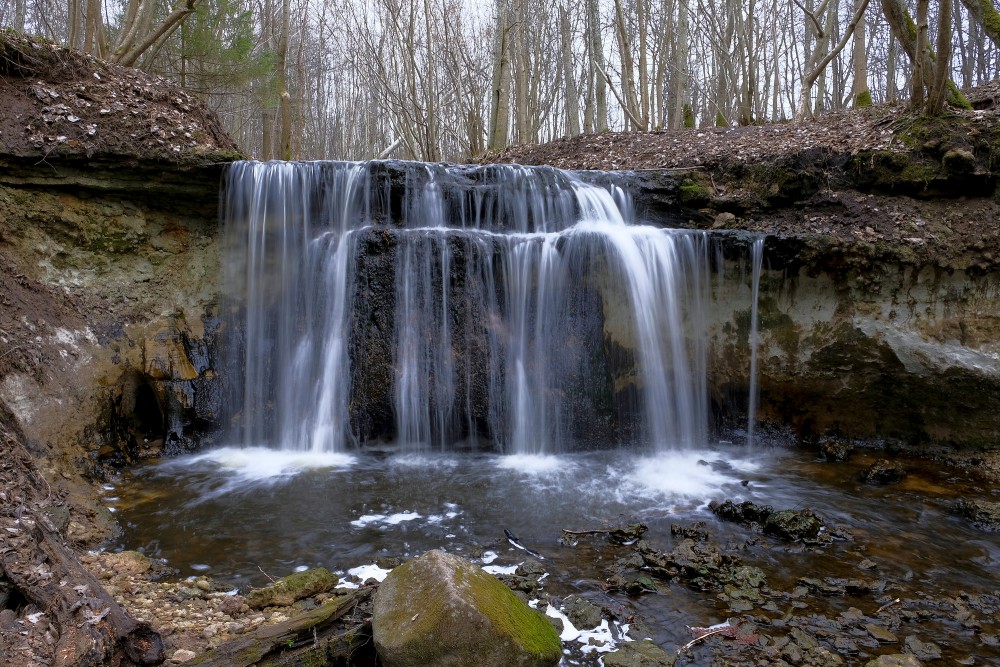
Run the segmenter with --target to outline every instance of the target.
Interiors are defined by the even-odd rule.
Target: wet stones
[[[909,654],[894,654],[892,655],[883,655],[876,658],[865,663],[865,667],[923,667],[922,663],[914,656]]]
[[[822,521],[809,509],[801,510],[784,510],[772,513],[766,520],[763,527],[764,533],[788,541],[796,541],[800,540],[811,541],[817,538],[823,525]]]
[[[854,447],[851,443],[837,439],[827,439],[820,443],[819,447],[821,456],[828,462],[844,462],[848,460],[854,451]]]
[[[602,618],[602,612],[600,607],[586,599],[576,595],[571,595],[562,601],[562,608],[563,612],[574,626],[580,628],[592,628],[600,625]]]
[[[909,635],[904,639],[904,644],[906,652],[912,654],[918,659],[924,661],[936,660],[941,658],[941,650],[939,646],[932,642],[923,642],[915,635]]]
[[[959,514],[972,522],[972,525],[981,530],[989,532],[1000,532],[1000,502],[976,500],[959,499],[956,508]]]
[[[721,503],[713,502],[709,504],[710,509],[722,520],[736,522],[759,530],[767,535],[791,542],[797,541],[816,542],[824,525],[823,521],[811,509],[793,510],[774,510],[771,506],[759,505],[749,501],[737,504],[729,499]]]
[[[864,482],[870,484],[875,485],[894,484],[903,480],[908,475],[905,469],[901,464],[885,459],[879,459],[864,470],[861,477]]]

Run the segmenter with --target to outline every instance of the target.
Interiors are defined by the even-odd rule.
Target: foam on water
[[[192,456],[175,459],[175,465],[187,467],[210,463],[230,472],[242,482],[269,482],[295,475],[307,470],[322,469],[340,469],[349,467],[355,463],[356,457],[344,453],[288,450],[279,450],[263,447],[223,447]]]
[[[566,471],[567,466],[571,466],[572,462],[564,457],[549,455],[521,454],[513,454],[498,458],[496,464],[499,468],[520,472],[531,475],[535,475]]]
[[[626,503],[630,497],[674,500],[691,499],[702,501],[716,496],[727,487],[738,485],[741,475],[755,470],[758,464],[746,459],[720,458],[718,452],[702,451],[674,451],[636,460],[630,470],[622,471],[609,468],[609,477],[622,477],[623,483],[618,488],[619,499]]]

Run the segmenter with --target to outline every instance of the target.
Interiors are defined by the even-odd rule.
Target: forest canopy
[[[969,105],[960,91],[995,78],[1000,60],[1000,14],[991,0],[719,0],[291,0],[0,0],[0,25],[76,48],[104,59],[172,78],[218,113],[227,129],[248,154],[260,159],[364,159],[382,157],[461,161],[516,144],[538,143],[583,133],[754,124],[802,119],[826,112],[885,103],[907,104],[928,114]]]

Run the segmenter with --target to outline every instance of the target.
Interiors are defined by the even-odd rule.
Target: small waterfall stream
[[[416,451],[438,451],[461,447],[521,454],[548,454],[629,443],[655,452],[706,444],[708,424],[705,303],[711,298],[709,235],[703,232],[663,229],[636,221],[629,195],[616,185],[587,183],[577,175],[552,169],[500,166],[481,168],[385,163],[243,163],[231,167],[225,190],[230,331],[243,333],[230,358],[234,417],[241,444],[317,452],[343,452],[371,442]]]

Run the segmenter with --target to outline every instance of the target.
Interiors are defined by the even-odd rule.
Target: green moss
[[[512,591],[490,575],[482,578],[475,573],[467,579],[479,609],[500,633],[513,639],[521,644],[528,653],[543,658],[549,656],[557,660],[561,654],[561,641],[554,627],[543,615],[524,604]]]
[[[729,127],[730,125],[728,121],[722,113],[721,111],[717,112],[716,119],[716,127]]]
[[[855,96],[854,103],[854,108],[862,108],[871,107],[873,103],[871,92],[866,89]]]
[[[692,109],[690,104],[683,104],[683,127],[690,128],[695,128],[695,117]]]
[[[691,178],[685,178],[681,183],[679,190],[679,198],[681,203],[687,206],[698,208],[705,205],[711,200],[712,194],[711,190],[705,185]]]

